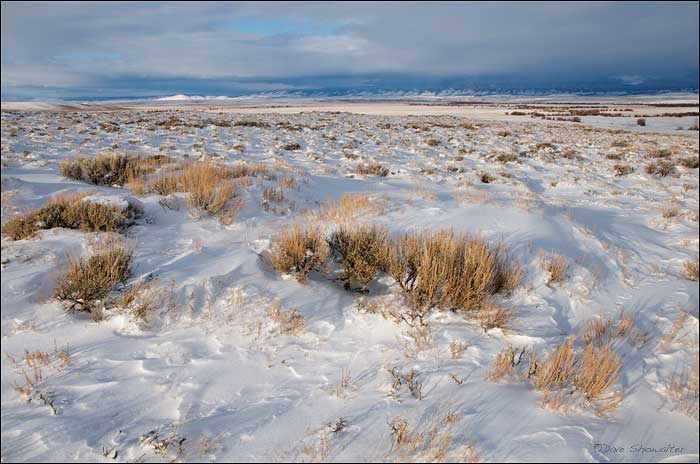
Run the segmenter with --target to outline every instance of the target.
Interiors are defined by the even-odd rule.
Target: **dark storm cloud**
[[[689,76],[697,81],[698,57],[698,2],[486,3],[314,3],[200,3],[24,3],[2,2],[2,96],[22,89],[56,89],[104,92],[117,87],[126,94],[147,91],[173,92],[173,87],[157,89],[158,83],[179,83],[184,88],[206,87],[206,83],[220,83],[216,89],[244,85],[237,88],[284,89],[308,87],[304,78],[323,88],[322,76],[356,76],[359,83],[366,76],[392,76],[385,84],[400,75],[423,76],[432,81],[460,76],[510,76],[540,82],[598,78],[615,79],[629,87],[666,76]]]

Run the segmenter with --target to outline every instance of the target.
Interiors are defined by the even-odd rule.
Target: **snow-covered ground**
[[[584,118],[584,124],[511,117],[450,108],[450,116],[430,108],[363,103],[368,111],[338,112],[328,108],[256,109],[171,107],[102,111],[19,111],[2,113],[2,223],[65,191],[91,191],[127,197],[130,189],[90,185],[60,176],[58,164],[63,158],[106,153],[164,154],[180,159],[264,163],[278,174],[277,180],[255,179],[237,190],[246,205],[228,226],[211,217],[192,217],[178,194],[179,209],[166,208],[158,195],[141,196],[146,214],[124,233],[136,250],[129,285],[146,280],[163,295],[148,326],[112,310],[98,323],[85,314],[68,313],[50,296],[66,252],[88,254],[101,235],[65,229],[42,230],[35,239],[2,242],[2,461],[343,461],[428,460],[433,449],[399,454],[390,427],[400,418],[428,436],[432,425],[451,413],[450,420],[439,425],[448,452],[437,460],[619,462],[698,462],[697,396],[693,412],[683,411],[666,390],[671,379],[697,365],[699,284],[684,277],[683,264],[698,255],[698,170],[676,162],[698,156],[698,132],[677,129],[679,117],[658,125],[650,117],[643,133],[635,123],[615,125],[616,118]],[[381,305],[400,311],[404,304],[392,279],[384,274],[366,296],[348,290],[315,272],[305,283],[278,274],[265,259],[275,235],[296,223],[314,224],[321,203],[339,199],[345,194],[369,194],[372,206],[353,221],[386,225],[392,235],[411,230],[450,228],[505,242],[528,272],[513,294],[496,296],[497,303],[514,311],[511,328],[484,330],[471,317],[436,311],[428,321],[433,340],[416,344],[412,328],[361,309]],[[490,382],[486,377],[498,353],[511,345],[546,352],[599,317],[615,317],[622,311],[635,316],[636,339],[616,346],[623,365],[617,387],[624,390],[619,408],[603,418],[584,408],[557,413],[539,406],[542,394],[525,381]],[[36,397],[29,403],[14,388],[25,383],[24,351],[55,352],[68,352],[69,362],[51,361],[34,387],[54,406]],[[269,309],[276,306],[300,312],[306,324],[301,334],[282,334]],[[567,259],[570,269],[564,282],[550,285],[540,255],[554,251]],[[660,148],[677,164],[673,176],[651,176],[645,169]],[[419,400],[403,386],[394,392],[392,371],[406,374],[414,370],[423,393]],[[357,164],[376,161],[391,171],[385,178],[356,174]],[[268,187],[283,188],[283,199],[264,209],[262,191]],[[262,121],[266,127],[215,124],[211,121]],[[173,116],[186,124],[173,127],[157,125]],[[671,341],[674,325],[689,308],[689,314]],[[453,357],[449,345],[462,342],[463,353]],[[618,177],[615,165],[627,165],[633,172]],[[282,177],[292,177],[297,182],[277,187]],[[516,155],[514,161],[500,162],[497,155]],[[490,183],[481,182],[483,172],[494,176]],[[300,150],[283,149],[289,143],[299,143]]]

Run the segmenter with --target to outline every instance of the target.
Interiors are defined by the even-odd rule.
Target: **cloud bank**
[[[36,93],[60,96],[153,95],[194,91],[225,94],[275,90],[332,89],[345,87],[400,88],[408,83],[427,86],[464,85],[488,86],[499,82],[506,86],[584,84],[602,81],[625,88],[657,82],[698,88],[698,2],[484,3],[427,2],[415,3],[286,3],[282,2],[182,3],[2,2],[2,94],[6,96]]]

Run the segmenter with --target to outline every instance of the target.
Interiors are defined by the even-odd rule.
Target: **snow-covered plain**
[[[682,264],[698,254],[698,170],[677,165],[675,175],[659,178],[644,171],[655,149],[670,149],[674,159],[698,157],[698,133],[674,128],[667,132],[638,132],[604,129],[610,117],[583,124],[485,116],[472,118],[435,114],[431,107],[411,107],[402,114],[390,111],[334,112],[317,108],[282,112],[184,107],[100,111],[19,111],[2,113],[2,222],[63,192],[91,190],[111,197],[131,195],[128,188],[100,187],[62,178],[57,164],[65,157],[121,152],[233,163],[242,161],[268,164],[278,175],[278,180],[256,179],[236,191],[246,204],[229,226],[211,217],[192,217],[178,193],[179,210],[165,208],[157,195],[141,196],[146,215],[124,233],[136,250],[129,284],[148,280],[166,296],[147,326],[113,310],[97,323],[85,314],[69,314],[50,296],[66,252],[88,254],[101,235],[63,229],[42,230],[36,239],[2,242],[2,461],[357,461],[430,460],[430,451],[400,455],[392,445],[391,422],[400,417],[423,432],[447,413],[456,414],[444,460],[613,462],[698,462],[698,418],[671,401],[665,385],[698,360],[698,283],[684,278]],[[428,321],[433,342],[417,347],[410,327],[359,309],[377,303],[399,310],[404,306],[392,279],[383,275],[366,296],[351,292],[315,272],[305,283],[279,274],[264,259],[276,234],[295,223],[312,224],[321,202],[340,199],[343,194],[369,194],[375,205],[353,221],[384,224],[393,235],[413,229],[450,228],[505,242],[528,271],[513,294],[497,296],[496,302],[515,311],[511,328],[484,330],[471,317],[436,311]],[[497,354],[508,346],[531,347],[542,353],[581,331],[594,317],[615,317],[622,310],[635,316],[639,340],[616,347],[623,364],[618,387],[625,389],[621,406],[603,418],[584,408],[558,413],[539,407],[542,394],[525,381],[489,382],[486,377]],[[57,413],[41,401],[26,402],[13,386],[24,382],[21,359],[25,350],[52,352],[67,346],[70,364],[46,368],[36,389],[51,398]],[[306,323],[302,333],[282,335],[268,310],[275,305],[300,312]],[[540,254],[553,251],[565,256],[570,265],[567,279],[550,285]],[[404,387],[393,393],[391,371],[416,372],[423,396],[417,400]],[[274,207],[263,208],[262,191],[284,176],[296,179]],[[356,174],[358,163],[379,162],[391,171],[385,178]],[[208,121],[260,121],[268,127],[212,125]],[[683,312],[691,308],[677,338],[663,344]],[[182,127],[157,126],[172,116],[187,122]],[[617,177],[614,165],[628,164],[634,172]],[[466,346],[460,358],[451,356],[452,341]],[[496,161],[499,154],[519,155],[516,161]],[[481,183],[481,173],[492,174],[493,182]],[[288,143],[299,143],[301,150],[284,150]],[[671,209],[678,213],[665,218],[661,211]]]

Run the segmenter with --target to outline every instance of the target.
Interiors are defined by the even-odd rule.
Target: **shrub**
[[[365,165],[358,165],[356,168],[356,172],[365,175],[371,175],[381,177],[385,177],[389,174],[389,170],[380,164],[378,163],[372,163]]]
[[[675,167],[674,163],[666,160],[662,160],[655,163],[651,163],[646,166],[646,171],[648,174],[655,175],[659,177],[665,177],[675,173]]]
[[[179,174],[175,173],[165,173],[161,172],[151,179],[148,183],[150,191],[154,192],[162,196],[166,196],[181,190]]]
[[[270,127],[270,124],[262,121],[250,120],[241,120],[234,122],[233,126],[242,127],[249,127],[266,128]]]
[[[637,121],[636,120],[638,126],[646,126],[646,119],[644,118],[638,118]]]
[[[545,271],[549,272],[550,276],[548,280],[548,284],[558,283],[566,279],[568,271],[569,263],[567,259],[563,256],[559,255],[553,251],[549,255],[543,254],[541,256],[541,263],[542,267]]]
[[[494,181],[495,179],[496,178],[492,175],[488,173],[484,172],[483,171],[480,175],[480,179],[482,183],[490,183]]]
[[[526,377],[521,370],[524,365],[524,356],[528,359],[526,378],[530,380],[537,390],[542,391],[541,406],[555,411],[566,410],[572,402],[578,399],[581,405],[592,407],[598,415],[603,416],[608,414],[619,406],[623,393],[623,389],[616,389],[622,365],[619,357],[613,351],[610,338],[600,345],[593,341],[589,341],[582,353],[575,348],[576,337],[572,335],[564,342],[549,351],[543,359],[538,359],[534,352],[525,348],[518,350],[512,347],[497,356],[487,377],[490,381],[495,382],[506,378],[516,373],[521,377]]]
[[[276,203],[283,203],[285,199],[283,189],[279,188],[272,187],[268,187],[264,189],[262,194],[263,200],[262,204],[263,208],[266,212],[272,209],[274,210],[276,208],[271,207],[271,204]]]
[[[77,159],[63,159],[59,164],[59,168],[61,175],[68,178],[76,180],[83,180],[81,162]]]
[[[534,385],[536,389],[543,391],[550,391],[562,388],[570,381],[574,374],[575,355],[573,347],[575,337],[571,336],[566,343],[558,345],[548,353],[544,361],[538,370],[536,379]]]
[[[387,233],[385,228],[378,226],[361,226],[359,227],[341,227],[338,231],[334,232],[328,240],[328,244],[331,251],[340,262],[345,274],[343,278],[346,289],[350,290],[353,282],[360,283],[360,291],[366,291],[368,284],[380,270],[385,270],[388,250]]]
[[[264,164],[256,163],[239,163],[235,165],[227,168],[231,170],[231,177],[236,178],[249,177],[253,177],[262,176],[268,178],[274,177],[274,175],[270,173],[270,168]]]
[[[428,139],[426,143],[431,147],[435,147],[439,145],[440,143],[440,141],[435,139]]]
[[[684,262],[684,274],[687,279],[693,281],[698,281],[700,277],[700,258],[696,256],[695,260],[689,260]]]
[[[399,285],[412,311],[410,317],[413,321],[422,323],[423,318],[434,308],[467,311],[477,310],[487,296],[495,293],[502,288],[514,285],[519,278],[502,274],[508,265],[502,245],[492,251],[484,240],[464,235],[458,235],[451,231],[440,230],[436,232],[418,233],[409,233],[398,238],[393,244],[388,257],[388,271]]]
[[[697,169],[700,165],[699,157],[697,156],[693,156],[695,157],[691,157],[681,158],[679,159],[679,163],[684,167],[690,169]]]
[[[272,266],[280,273],[288,273],[294,275],[298,281],[304,281],[311,271],[319,268],[330,254],[327,245],[318,227],[305,229],[296,224],[292,229],[282,233],[273,245],[271,253]]]
[[[490,303],[482,305],[485,306],[479,311],[478,318],[481,327],[486,331],[496,328],[504,329],[510,327],[513,316],[513,311],[510,309],[499,307]]]
[[[270,318],[278,324],[281,335],[298,335],[302,333],[306,325],[304,317],[297,310],[293,309],[283,311],[278,302],[273,302],[268,308],[268,314]]]
[[[115,240],[108,240],[99,247],[95,254],[87,258],[68,257],[67,269],[60,282],[54,291],[54,296],[65,303],[68,310],[91,311],[97,301],[105,298],[114,288],[117,284],[125,281],[129,274],[129,268],[133,255],[133,251],[130,247],[126,246]]]
[[[60,163],[60,171],[63,176],[76,180],[88,182],[97,185],[122,185],[143,175],[154,171],[156,166],[172,162],[168,156],[158,155],[151,157],[145,157],[121,154],[111,154],[87,158],[83,157],[63,159]]]
[[[114,206],[83,200],[88,195],[83,194],[66,194],[58,196],[50,200],[38,210],[11,218],[2,228],[2,234],[17,240],[33,237],[39,230],[56,228],[60,227],[95,232],[99,231],[116,232],[122,232],[134,218],[142,214],[140,208],[130,205],[124,209]]]
[[[386,205],[386,197],[381,202],[374,201],[370,195],[366,194],[354,194],[356,195],[343,194],[340,200],[330,200],[326,203],[320,203],[318,212],[311,210],[309,213],[312,219],[323,222],[334,222],[340,224],[347,224],[355,221],[361,216],[369,215],[383,212]]]
[[[597,347],[602,348],[606,346],[615,344],[618,340],[640,338],[643,342],[643,337],[640,337],[641,333],[635,328],[635,319],[634,315],[626,315],[621,311],[615,323],[610,317],[603,317],[599,319],[594,319],[586,324],[582,332],[582,338],[588,343],[594,343]]]
[[[617,408],[622,398],[622,390],[614,391],[614,387],[617,383],[622,366],[619,356],[615,355],[610,346],[598,347],[589,342],[581,358],[573,379],[573,385],[583,396],[586,402],[592,405],[599,415],[605,415]]]
[[[539,365],[537,357],[534,351],[525,348],[518,349],[512,346],[508,346],[506,350],[498,354],[487,375],[487,379],[492,382],[498,382],[514,375],[518,377],[525,377],[528,379],[532,378],[537,374]],[[526,357],[528,361],[526,372],[522,372],[522,368],[525,366],[524,362]]]
[[[495,257],[496,271],[492,292],[496,293],[504,291],[509,292],[515,289],[521,282],[525,274],[525,270],[519,261],[509,255],[507,247],[503,242],[499,242],[494,249],[493,253]]]
[[[688,365],[681,372],[673,374],[669,380],[665,384],[665,392],[674,404],[674,408],[697,420],[699,415],[700,409],[698,404],[700,389],[700,374],[698,368],[698,352],[696,347],[694,359],[685,361]]]
[[[186,201],[189,208],[207,212],[208,213],[214,215],[218,213],[223,209],[234,194],[234,186],[232,182],[224,182],[231,179],[231,171],[211,163],[194,163],[183,167],[180,171],[179,180],[183,191],[187,192]]]
[[[514,153],[500,153],[496,158],[496,160],[502,163],[513,162],[517,161],[518,159],[518,155]]]
[[[614,169],[617,177],[618,176],[625,176],[632,173],[634,170],[631,165],[625,164],[615,164]]]

